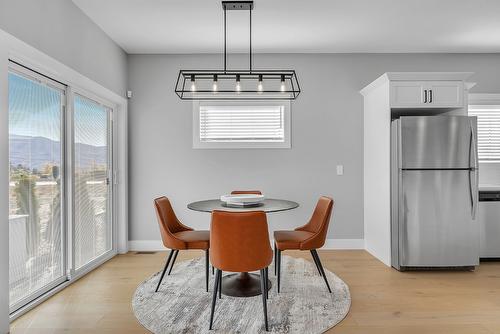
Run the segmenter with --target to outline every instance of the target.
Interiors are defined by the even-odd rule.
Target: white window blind
[[[201,142],[284,142],[285,138],[284,113],[284,107],[276,105],[264,106],[232,106],[226,105],[222,106],[211,105],[207,106],[200,106],[199,113],[199,133]]]
[[[488,162],[500,162],[500,106],[475,106],[469,108],[469,116],[477,116],[478,122],[478,128],[477,132],[478,140],[478,149],[479,161]]]

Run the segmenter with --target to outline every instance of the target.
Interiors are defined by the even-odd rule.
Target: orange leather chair
[[[170,248],[171,250],[162,273],[155,292],[157,292],[168,268],[173,255],[173,260],[167,275],[170,275],[180,249],[181,250],[196,249],[205,250],[206,274],[206,290],[208,293],[208,273],[209,267],[208,263],[209,259],[210,234],[209,231],[195,231],[191,228],[184,225],[177,219],[169,200],[167,197],[161,197],[154,200],[155,207],[163,243],[165,247]]]
[[[236,190],[231,192],[232,195],[245,194],[251,194],[262,195],[262,192],[258,190]]]
[[[307,224],[292,231],[274,231],[275,249],[275,275],[277,273],[277,286],[278,294],[280,291],[281,267],[281,252],[285,250],[309,250],[320,274],[323,277],[329,292],[332,293],[320,259],[316,249],[320,248],[324,245],[328,229],[330,219],[334,203],[333,199],[328,197],[322,196],[318,201],[315,209],[311,218]]]
[[[247,194],[251,194],[262,195],[262,192],[258,190],[235,190],[231,192],[232,195]],[[214,268],[212,265],[212,276],[214,273]]]
[[[269,239],[266,214],[262,211],[242,212],[228,212],[216,210],[212,212],[212,217],[210,235],[212,242],[210,257],[211,262],[217,270],[214,282],[214,287],[210,320],[210,329],[212,329],[215,305],[217,298],[217,292],[220,288],[222,271],[239,272],[249,272],[260,270],[260,277],[265,326],[266,331],[268,330],[267,311],[267,303],[266,303],[268,287],[267,282],[267,268],[272,262],[273,254]]]

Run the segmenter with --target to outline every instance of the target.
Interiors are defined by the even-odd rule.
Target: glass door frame
[[[113,114],[116,107],[114,104],[87,91],[73,87],[69,87],[68,100],[67,125],[67,138],[68,144],[67,151],[69,167],[67,169],[67,178],[68,182],[67,201],[72,205],[68,205],[67,215],[68,219],[68,255],[68,275],[71,280],[77,279],[113,257],[117,254],[117,231],[115,194],[116,189],[115,174],[115,163],[116,155],[114,151],[115,143],[116,139],[113,118]],[[108,164],[108,176],[109,181],[108,194],[108,203],[107,218],[111,223],[111,248],[107,251],[79,268],[76,268],[74,245],[75,230],[74,207],[74,181],[75,157],[74,126],[74,117],[75,111],[74,104],[76,95],[89,100],[103,107],[107,110],[107,127],[108,131],[107,136],[108,150],[107,154]]]
[[[61,209],[61,248],[63,275],[45,286],[36,290],[29,295],[21,299],[14,304],[9,305],[9,313],[11,314],[17,311],[70,279],[68,272],[67,234],[68,230],[66,225],[68,207],[66,199],[68,181],[65,176],[67,172],[66,146],[67,140],[66,128],[65,124],[67,120],[68,86],[37,72],[12,61],[9,61],[8,72],[47,86],[62,92],[61,103],[60,138],[60,155],[61,161],[60,163],[61,201],[60,205]]]
[[[90,92],[73,86],[64,84],[14,61],[9,61],[8,73],[12,73],[43,84],[62,92],[61,105],[61,122],[60,126],[61,156],[60,170],[61,194],[61,245],[63,276],[47,285],[37,290],[9,307],[10,316],[22,314],[27,307],[38,304],[41,299],[59,291],[118,254],[117,248],[118,240],[118,224],[116,219],[118,215],[117,190],[116,166],[118,166],[118,154],[115,150],[118,139],[118,132],[115,127],[117,126],[114,115],[119,106]],[[108,176],[109,182],[108,193],[108,219],[111,223],[111,249],[79,268],[75,268],[75,253],[73,248],[74,242],[74,219],[73,204],[74,196],[73,192],[74,150],[74,98],[76,94],[92,101],[107,109],[108,139]]]

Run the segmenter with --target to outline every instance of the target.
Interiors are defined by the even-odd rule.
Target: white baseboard
[[[166,249],[161,240],[129,240],[129,244],[128,245],[129,251],[159,251],[166,250]]]
[[[364,239],[327,239],[324,246],[323,245],[322,249],[341,250],[360,250],[358,249],[364,250],[365,246]]]
[[[344,250],[365,249],[364,239],[327,239],[323,248],[321,249]],[[163,245],[162,240],[129,240],[129,251],[162,251],[166,249]],[[273,243],[271,240],[271,244]]]

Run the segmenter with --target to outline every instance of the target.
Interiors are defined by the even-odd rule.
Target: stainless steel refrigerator
[[[432,268],[439,267],[466,267],[471,268],[479,264],[479,228],[475,219],[478,201],[477,117],[457,116],[402,116],[391,123],[391,238],[392,266],[399,270]]]

